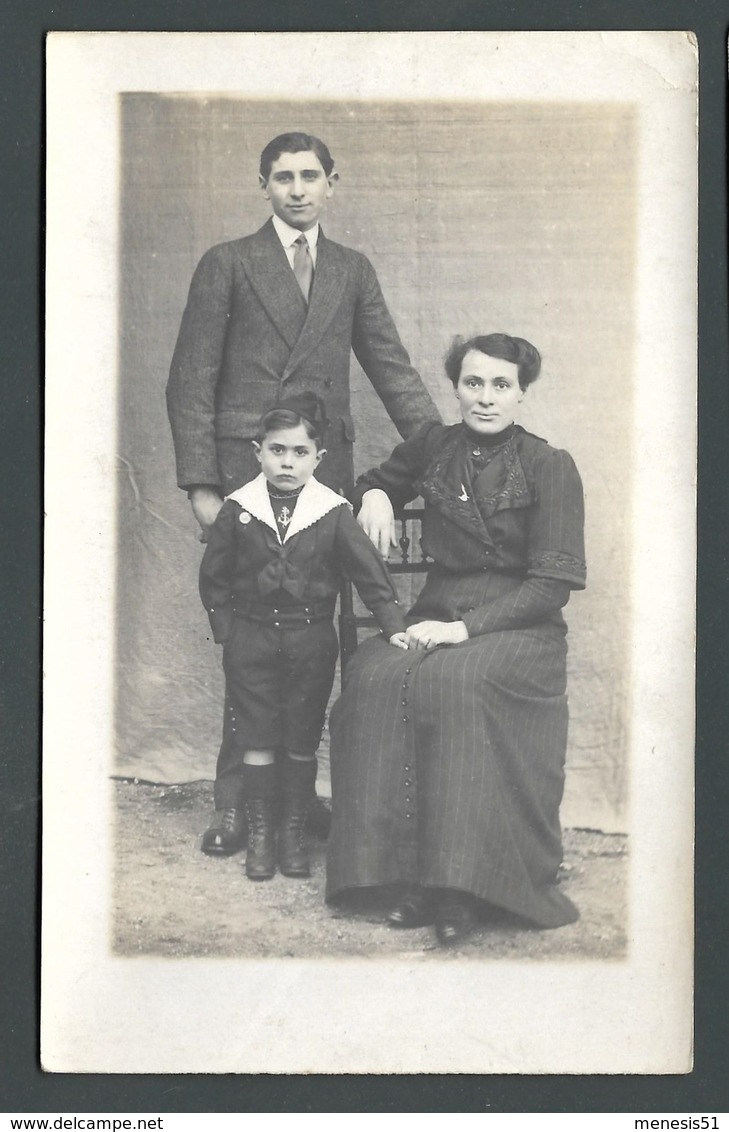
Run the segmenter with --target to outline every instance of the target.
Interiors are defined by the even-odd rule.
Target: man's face
[[[326,200],[332,195],[337,175],[333,172],[328,178],[315,152],[307,151],[293,153],[283,153],[273,164],[267,181],[260,175],[259,180],[265,198],[270,201],[274,212],[279,218],[300,231],[304,231],[315,226],[325,206]]]

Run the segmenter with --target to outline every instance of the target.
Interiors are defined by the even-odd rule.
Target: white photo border
[[[688,32],[178,33],[117,33],[52,33],[48,42],[46,513],[42,1042],[44,1068],[60,1072],[154,1073],[682,1073],[691,1069],[696,399],[696,46]],[[111,854],[108,816],[113,671],[115,539],[114,452],[118,339],[119,93],[135,91],[346,98],[468,98],[632,101],[640,112],[640,152],[635,381],[631,690],[632,855],[629,958],[623,962],[432,964],[351,961],[154,960],[113,957],[109,945]],[[223,1026],[231,1037],[222,1051],[217,1037]]]

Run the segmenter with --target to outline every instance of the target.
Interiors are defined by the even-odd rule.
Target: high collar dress
[[[330,719],[333,820],[327,856],[327,899],[333,900],[352,889],[405,882],[463,891],[544,927],[556,927],[577,919],[578,911],[556,882],[562,854],[559,808],[563,793],[568,717],[566,690],[566,626],[561,609],[571,590],[584,588],[583,497],[579,474],[569,454],[514,425],[496,437],[480,437],[461,425],[447,427],[435,424],[397,447],[388,461],[359,480],[358,499],[372,486],[385,490],[396,506],[422,494],[425,506],[421,545],[431,565],[425,585],[408,619],[464,620],[470,639],[429,651],[400,651],[375,638],[361,645],[349,666],[346,685]]]

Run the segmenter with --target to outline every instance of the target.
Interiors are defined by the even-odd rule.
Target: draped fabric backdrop
[[[521,424],[573,454],[584,481],[587,515],[588,588],[568,603],[570,726],[564,825],[626,829],[628,761],[640,755],[627,744],[630,638],[631,413],[635,280],[636,137],[630,104],[491,102],[274,102],[214,96],[132,94],[121,97],[122,146],[118,464],[117,691],[117,774],[165,783],[213,777],[222,719],[220,651],[212,642],[196,588],[201,548],[187,498],[175,485],[173,449],[163,399],[167,373],[192,272],[207,247],[257,230],[271,212],[256,183],[260,150],[277,133],[301,128],[327,141],[341,178],[322,221],[328,237],[364,252],[373,262],[401,337],[447,421],[457,420],[457,405],[442,370],[442,357],[453,335],[502,330],[533,340],[543,354],[543,374],[522,404]],[[399,437],[353,357],[352,378],[357,472],[384,458]],[[321,778],[326,784],[326,743]]]

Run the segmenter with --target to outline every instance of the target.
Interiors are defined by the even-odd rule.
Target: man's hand
[[[434,621],[424,621],[408,627],[405,634],[405,643],[409,649],[428,650],[442,644],[455,644],[460,643],[468,639],[468,629],[463,621],[448,622]]]
[[[389,639],[389,643],[398,648],[407,650],[408,646],[405,640],[406,633],[403,631],[393,634]]]
[[[223,504],[221,497],[213,488],[203,487],[197,487],[190,492],[190,501],[194,515],[202,530],[201,541],[207,541],[207,531],[213,524]]]
[[[367,491],[363,496],[362,505],[357,518],[359,524],[381,554],[386,560],[391,547],[397,546],[394,516],[392,505],[386,493],[380,489],[374,488]]]

